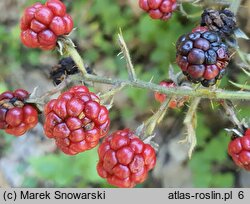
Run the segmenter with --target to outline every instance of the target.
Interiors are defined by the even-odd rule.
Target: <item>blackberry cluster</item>
[[[69,90],[63,93],[56,99],[54,99],[47,103],[44,110],[45,117],[44,130],[47,137],[55,139],[57,146],[65,153],[69,155],[74,155],[81,152],[94,148],[99,143],[99,139],[105,136],[108,132],[110,124],[109,113],[106,107],[100,104],[99,98],[94,93],[90,92],[86,86],[80,85],[73,87]]]
[[[100,145],[98,149],[99,161],[97,167],[97,171],[99,175],[103,178],[107,179],[108,183],[118,187],[129,188],[133,187],[138,184],[144,182],[147,177],[149,171],[155,167],[156,161],[156,155],[155,151],[151,145],[146,144],[129,129],[125,129],[123,130],[119,130],[115,132],[109,136],[105,138],[104,142]]]
[[[218,10],[209,9],[205,9],[201,17],[201,26],[206,26],[212,31],[218,32],[222,38],[228,37],[232,35],[234,31],[237,27],[236,26],[236,18],[234,14],[234,13],[227,9],[216,11]]]
[[[25,132],[34,127],[38,122],[38,113],[36,109],[36,108],[29,104],[25,103],[25,100],[28,98],[29,94],[28,92],[22,89],[18,89],[13,92],[9,91],[3,92],[5,93],[0,94],[0,129],[4,129],[6,133],[16,136],[20,136],[24,134]]]
[[[176,0],[139,0],[139,4],[140,8],[149,13],[149,14],[152,19],[156,19],[167,20],[172,17],[172,13],[177,7],[177,5]]]
[[[58,37],[59,36],[68,34],[72,31],[73,27],[73,21],[70,15],[66,13],[66,8],[64,4],[59,0],[48,0],[44,5],[38,2],[27,8],[25,10],[20,22],[21,32],[21,39],[23,44],[28,47],[33,48],[40,48],[44,50],[51,50],[55,48]]]
[[[204,29],[197,29],[192,32],[182,36],[179,38],[176,44],[177,54],[176,59],[177,63],[189,80],[194,83],[199,83],[200,81],[203,86],[208,87],[214,85],[219,78],[220,80],[225,73],[225,69],[228,64],[229,60],[229,55],[228,46],[223,43],[221,38],[218,33]]]

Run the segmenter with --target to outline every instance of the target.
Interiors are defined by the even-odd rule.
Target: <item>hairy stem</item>
[[[136,80],[136,76],[133,64],[132,63],[131,58],[129,52],[129,51],[125,42],[121,31],[120,32],[118,35],[118,41],[121,48],[121,50],[126,60],[127,66],[127,70],[129,77],[129,78],[131,81],[135,81]]]
[[[229,91],[220,89],[212,90],[205,88],[191,89],[193,88],[181,87],[167,88],[151,82],[148,82],[137,79],[138,80],[122,79],[112,78],[87,74],[80,56],[78,52],[70,45],[66,44],[67,48],[67,52],[72,58],[75,62],[78,67],[80,67],[80,71],[83,73],[83,80],[86,81],[117,86],[122,85],[125,87],[130,87],[144,89],[162,93],[166,94],[170,96],[185,96],[205,98],[212,99],[220,99],[241,100],[250,100],[250,92],[244,91]],[[70,48],[67,47],[70,46]]]
[[[226,101],[222,101],[221,104],[224,109],[226,114],[231,122],[240,130],[238,131],[244,132],[244,129],[242,124],[238,118],[237,117],[237,116],[234,106],[232,102],[228,100],[224,100]]]
[[[168,106],[171,100],[172,99],[168,99],[164,101],[159,108],[157,112],[148,119],[145,123],[145,128],[146,130],[145,129],[146,136],[151,136],[153,133],[156,127],[162,120],[168,109]]]
[[[181,141],[181,143],[185,143],[186,142],[190,144],[188,156],[189,154],[189,159],[190,157],[191,159],[192,153],[197,143],[196,134],[195,132],[197,124],[196,112],[199,104],[201,100],[201,98],[193,98],[192,102],[191,103],[188,111],[184,120],[184,125],[186,126],[187,130],[187,136],[185,139]]]

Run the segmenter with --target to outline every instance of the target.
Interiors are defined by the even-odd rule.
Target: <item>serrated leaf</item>
[[[235,33],[236,38],[240,38],[244,39],[249,40],[249,37],[245,34],[244,30],[243,32],[240,28],[236,28],[238,29],[234,30],[234,35]]]

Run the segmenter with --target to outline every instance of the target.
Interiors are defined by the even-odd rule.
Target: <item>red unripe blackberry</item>
[[[38,122],[38,113],[35,107],[34,108],[31,104],[27,104],[25,101],[29,96],[28,92],[22,89],[18,89],[13,92],[7,91],[1,94],[0,95],[0,129],[4,129],[6,133],[16,136],[20,136],[23,135],[27,131],[35,126]]]
[[[98,149],[99,161],[97,165],[97,171],[99,175],[103,178],[107,179],[107,182],[115,186],[125,188],[131,188],[140,183],[144,182],[146,179],[149,171],[155,167],[156,161],[156,155],[155,151],[151,145],[146,144],[129,129],[125,129],[123,130],[119,130],[106,137]]]
[[[171,88],[176,87],[176,85],[173,81],[169,80],[168,81],[164,80],[162,81],[161,81],[159,85],[163,86],[164,87]],[[161,93],[155,92],[154,97],[155,95],[155,100],[161,103],[162,103],[166,100],[167,96],[166,95]],[[169,107],[172,108],[176,108],[177,106],[177,101],[175,100],[171,100],[169,104]]]
[[[176,9],[177,5],[176,0],[139,0],[139,4],[140,8],[149,13],[149,14],[152,19],[156,19],[167,20],[172,16],[172,12]]]
[[[250,171],[250,129],[247,129],[245,133],[242,137],[236,137],[229,143],[228,148],[228,153],[232,158],[236,165],[237,165],[242,168],[243,168],[248,171]]]
[[[21,34],[21,40],[24,45],[31,48],[40,48],[46,50],[50,50],[55,48],[58,36],[69,34],[73,28],[73,21],[70,15],[67,14],[65,5],[59,0],[49,0],[43,5],[38,2],[27,8],[25,10],[20,22]]]
[[[215,84],[218,79],[221,79],[225,72],[225,69],[228,64],[230,58],[228,48],[222,41],[220,36],[216,32],[210,31],[205,27],[196,27],[192,32],[182,36],[179,38],[176,44],[177,53],[176,58],[177,63],[189,80],[195,83],[201,82],[203,86],[207,87]]]
[[[86,86],[81,85],[79,86],[73,86],[70,90],[63,93],[56,99],[54,99],[47,103],[44,110],[45,116],[44,130],[47,137],[55,139],[58,147],[65,153],[70,155],[74,155],[81,152],[94,148],[99,143],[99,139],[105,136],[108,132],[110,124],[109,113],[106,107],[100,104],[100,100],[94,93],[90,92]]]

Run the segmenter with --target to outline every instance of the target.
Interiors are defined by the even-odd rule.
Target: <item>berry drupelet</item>
[[[27,131],[35,126],[38,122],[38,113],[35,107],[34,108],[31,104],[27,104],[25,101],[29,96],[28,92],[22,89],[18,89],[13,92],[9,91],[3,92],[5,93],[0,94],[0,129],[4,129],[6,133],[16,136],[20,136],[23,135]]]
[[[81,85],[73,87],[69,90],[63,93],[56,99],[54,99],[47,103],[44,110],[45,116],[44,130],[46,135],[50,138],[54,138],[58,147],[65,153],[69,155],[74,155],[81,152],[94,148],[99,143],[99,139],[103,137],[108,133],[110,122],[109,113],[106,107],[100,104],[100,100],[94,93],[90,92],[86,86]]]
[[[140,183],[144,182],[146,179],[149,171],[155,167],[156,161],[156,154],[154,150],[150,144],[146,144],[129,129],[125,129],[123,130],[119,130],[113,133],[105,139],[98,149],[99,161],[97,165],[97,171],[99,175],[103,178],[107,179],[107,182],[115,186],[125,188],[131,188]]]
[[[59,0],[48,0],[44,5],[38,2],[31,6],[25,9],[24,13],[21,19],[20,25],[21,31],[21,40],[24,45],[30,48],[40,48],[46,50],[50,50],[55,49],[58,36],[69,34],[73,28],[73,21],[70,15],[67,14],[65,5]]]
[[[208,87],[214,85],[218,79],[221,79],[224,74],[229,61],[229,54],[228,47],[222,41],[220,37],[216,32],[210,31],[205,27],[199,27],[192,32],[182,36],[179,38],[176,44],[177,54],[176,60],[178,65],[182,70],[189,80],[194,83],[199,83],[200,81],[203,86]]]
[[[172,17],[172,12],[176,9],[177,5],[176,0],[139,0],[139,4],[140,8],[149,13],[149,14],[152,19],[156,19],[167,20]]]

